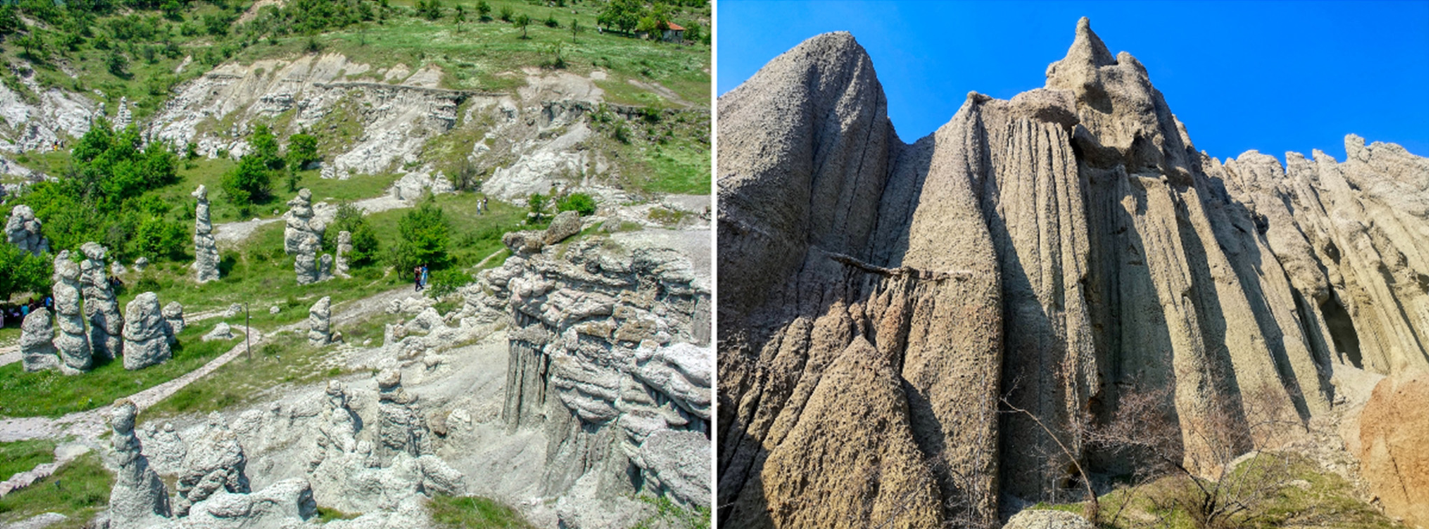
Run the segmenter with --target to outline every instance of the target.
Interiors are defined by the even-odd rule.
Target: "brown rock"
[[[1360,460],[1360,471],[1389,515],[1403,520],[1410,526],[1429,527],[1429,405],[1429,372],[1418,371],[1385,379],[1377,384],[1359,419],[1359,447],[1351,444]]]

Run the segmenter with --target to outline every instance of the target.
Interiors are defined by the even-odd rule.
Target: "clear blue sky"
[[[1344,161],[1343,136],[1353,132],[1371,141],[1397,142],[1419,156],[1429,156],[1429,1],[1369,2],[963,2],[818,2],[718,0],[718,92],[722,94],[738,86],[771,59],[815,34],[839,30],[850,31],[869,53],[889,99],[889,115],[904,142],[912,142],[949,121],[970,90],[1005,99],[1045,84],[1045,66],[1063,57],[1073,40],[1077,18],[1086,16],[1113,54],[1126,50],[1142,62],[1174,113],[1185,123],[1195,147],[1223,160],[1254,148],[1283,160],[1285,151],[1308,153],[1316,147]]]

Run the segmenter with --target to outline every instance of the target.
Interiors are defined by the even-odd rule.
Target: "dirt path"
[[[14,345],[12,346],[0,347],[0,366],[11,364],[9,363],[19,362],[22,358],[18,345]]]

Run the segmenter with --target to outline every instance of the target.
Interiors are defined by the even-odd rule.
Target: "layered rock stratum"
[[[1197,473],[1216,465],[1208,446],[1189,432],[1214,417],[1258,415],[1298,431],[1333,407],[1339,370],[1393,374],[1428,366],[1429,312],[1429,161],[1396,146],[1346,137],[1347,160],[1288,153],[1286,165],[1253,151],[1223,162],[1198,151],[1139,61],[1125,52],[1113,56],[1083,18],[1066,57],[1048,67],[1046,86],[1003,101],[972,92],[949,122],[929,136],[904,144],[887,118],[887,102],[870,58],[848,33],[818,35],[778,57],[719,101],[719,376],[718,502],[721,527],[911,527],[996,525],[1001,505],[1048,499],[1075,483],[1070,456],[1098,473],[1123,474],[1125,461],[1080,444],[1074,425],[1111,418],[1124,394],[1161,392],[1173,426],[1183,433],[1183,465]]]

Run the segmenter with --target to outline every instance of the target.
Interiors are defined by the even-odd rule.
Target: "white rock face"
[[[464,476],[433,455],[412,456],[408,451],[397,452],[385,466],[370,441],[357,441],[362,432],[362,424],[348,405],[349,397],[341,382],[331,381],[328,386],[324,408],[319,418],[311,423],[311,432],[304,437],[310,440],[308,474],[317,502],[345,512],[404,511],[408,509],[407,502],[426,494],[461,494],[465,489]]]
[[[104,260],[108,249],[96,243],[90,242],[82,245],[81,252],[87,257],[81,264],[81,280],[85,314],[90,324],[90,345],[93,356],[102,359],[116,358],[123,353],[122,331],[124,323],[121,317],[113,290],[106,273]]]
[[[22,324],[22,332],[20,342],[23,368],[29,372],[35,372],[58,368],[60,363],[52,342],[53,330],[48,309],[41,307],[26,316]]]
[[[248,479],[244,472],[247,460],[237,438],[224,422],[218,412],[210,414],[208,427],[203,435],[189,443],[176,484],[178,496],[175,500],[174,511],[177,516],[187,516],[193,504],[209,498],[219,491],[234,493],[249,493]]]
[[[402,453],[415,457],[431,453],[431,434],[421,413],[416,396],[407,392],[402,388],[400,371],[390,369],[381,371],[378,376],[379,398],[379,457],[386,459]]]
[[[589,171],[590,161],[587,151],[572,148],[590,137],[592,131],[582,122],[570,127],[565,134],[533,151],[523,155],[511,166],[496,169],[490,180],[483,184],[482,190],[489,195],[500,199],[524,204],[527,197],[534,193],[547,194],[553,185],[579,182]]]
[[[229,340],[234,339],[234,335],[232,334],[230,325],[225,322],[220,322],[208,333],[202,337],[202,341]]]
[[[171,513],[167,488],[150,466],[142,450],[142,445],[134,430],[137,407],[128,399],[121,399],[115,403],[111,411],[111,426],[113,430],[111,441],[114,452],[114,463],[117,468],[116,481],[111,491],[109,506],[110,527],[114,529],[134,529],[147,528],[165,522]]]
[[[162,313],[167,326],[166,333],[168,341],[171,345],[177,341],[176,336],[186,328],[186,324],[184,319],[183,306],[175,300],[164,306]]]
[[[201,185],[192,195],[197,199],[194,242],[195,246],[195,261],[193,266],[195,271],[197,282],[204,283],[219,279],[220,273],[218,267],[219,259],[210,216],[210,206],[205,186]]]
[[[330,324],[331,312],[331,306],[330,297],[324,297],[310,308],[308,321],[309,325],[308,339],[311,346],[324,346],[330,343],[332,339]]]
[[[455,192],[455,188],[447,177],[440,172],[431,175],[429,166],[418,172],[407,173],[394,184],[390,191],[393,197],[400,200],[412,201],[419,200],[428,190],[433,194],[443,194]]]
[[[709,477],[711,441],[702,433],[689,431],[659,430],[646,438],[632,459],[632,463],[639,468],[647,489],[660,494],[670,495],[682,504],[708,506],[711,490]]]
[[[20,80],[33,92],[39,94],[39,101],[35,104],[30,102],[7,86],[0,87],[0,117],[9,129],[0,142],[0,152],[19,153],[35,151],[45,152],[52,148],[65,134],[73,138],[79,138],[89,130],[91,120],[95,117],[96,105],[83,95],[71,93],[57,88],[44,88],[35,82],[31,73],[21,72]]]
[[[16,206],[12,211],[5,226],[5,235],[7,240],[22,250],[37,255],[48,250],[48,241],[43,236],[41,232],[42,223],[34,214],[33,210],[27,205],[20,204]]]
[[[154,423],[148,423],[147,427],[136,432],[142,443],[146,457],[154,471],[162,475],[174,475],[183,470],[183,465],[187,452],[187,445],[177,432],[173,424],[166,421],[160,428],[154,428]]]
[[[52,290],[59,334],[52,340],[62,360],[60,368],[65,374],[77,374],[89,370],[92,366],[92,355],[89,340],[85,331],[85,320],[81,306],[80,267],[70,259],[68,250],[60,252],[53,262],[54,273]]]
[[[341,231],[338,236],[335,264],[333,273],[337,277],[346,279],[351,277],[349,273],[349,265],[348,256],[353,250],[351,233],[347,231]]]
[[[167,361],[172,355],[167,334],[168,324],[163,318],[157,295],[152,292],[145,292],[138,296],[126,306],[124,332],[124,365],[126,370],[138,370]]]

